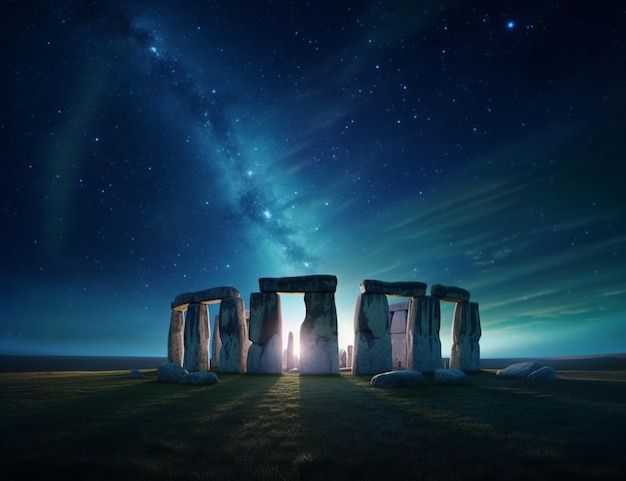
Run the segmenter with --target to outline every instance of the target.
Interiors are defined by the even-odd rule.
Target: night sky
[[[626,7],[621,2],[483,1],[453,2],[399,1],[109,1],[26,2],[5,0],[0,27],[2,82],[0,112],[0,300],[0,353],[166,356],[171,301],[179,293],[226,285],[238,287],[247,306],[260,277],[336,274],[340,348],[352,344],[354,307],[362,279],[435,283],[464,287],[480,305],[482,357],[600,354],[626,351],[626,167],[624,160],[626,93]],[[297,334],[305,313],[302,295],[283,296],[284,338],[290,330]],[[449,355],[453,304],[442,303],[442,355]]]

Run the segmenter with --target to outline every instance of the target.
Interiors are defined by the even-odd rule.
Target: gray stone
[[[434,372],[434,377],[435,383],[444,384],[448,384],[459,385],[467,383],[467,375],[461,370],[452,368],[450,369],[436,369]]]
[[[556,371],[553,367],[549,366],[545,366],[540,368],[529,373],[526,379],[534,381],[554,381],[558,380],[558,376]]]
[[[406,337],[407,341],[407,369],[420,371],[426,373],[431,373],[442,367],[441,348],[441,343],[439,335],[440,327],[440,305],[439,298],[430,296],[412,298],[409,306]]]
[[[212,335],[211,348],[211,354],[210,367],[213,369],[219,369],[219,361],[222,343],[221,338],[219,331],[219,314],[214,317],[213,331],[211,331]]]
[[[218,376],[212,372],[191,372],[193,373],[188,373],[183,376],[180,381],[180,384],[187,385],[213,385],[219,382]]]
[[[170,323],[170,327],[168,335],[168,361],[179,365],[183,365],[184,343],[184,314],[182,311],[172,310]]]
[[[386,282],[377,280],[365,279],[360,285],[361,292],[385,294],[390,296],[405,297],[416,297],[425,295],[427,285],[424,283],[415,281],[411,282]]]
[[[388,326],[388,303],[385,294],[365,292],[357,297],[354,320],[355,338],[352,372],[357,375],[368,374],[376,374],[392,370],[391,343]]]
[[[446,286],[439,284],[435,284],[431,286],[431,295],[439,298],[444,301],[453,302],[467,302],[470,298],[470,294],[468,290],[459,287],[451,286]]]
[[[392,312],[390,308],[391,319],[390,326],[390,336],[392,352],[392,363],[394,369],[405,369],[407,364],[407,346],[406,335],[408,308],[409,302],[404,303],[399,303],[395,305],[396,309]],[[405,310],[398,309],[399,305],[406,306]]]
[[[450,362],[450,367],[458,369],[467,372],[475,372],[480,370],[480,349],[479,342],[481,335],[481,328],[478,303],[472,302],[458,302],[455,307],[452,329],[452,342]]]
[[[346,367],[351,369],[353,365],[353,345],[348,345],[347,348],[347,363]]]
[[[286,353],[286,360],[285,365],[287,372],[295,367],[296,367],[294,357],[294,341],[293,332],[289,332],[288,337],[288,341]]]
[[[531,361],[526,361],[513,364],[505,368],[501,369],[496,372],[496,376],[507,378],[515,378],[526,379],[531,372],[535,371],[541,367],[537,362]]]
[[[406,370],[408,371],[392,371],[379,374],[373,376],[370,382],[372,386],[386,388],[401,388],[421,386],[424,382],[424,377],[422,373],[418,371]]]
[[[334,292],[306,292],[304,298],[306,313],[300,331],[300,360],[299,369],[301,374],[339,374],[338,357],[337,320]]]
[[[187,309],[189,304],[193,302],[194,292],[188,292],[177,295],[174,300],[171,304],[171,309],[183,312]]]
[[[178,364],[166,362],[158,366],[156,382],[179,383],[184,375],[188,373],[188,371]]]
[[[203,304],[193,303],[190,304],[186,315],[184,333],[184,356],[183,367],[191,372],[209,371],[208,345],[209,337],[208,310],[207,305]]]
[[[248,329],[245,317],[244,301],[238,297],[230,297],[222,300],[219,313],[220,325],[219,329],[222,345],[220,352],[219,368],[220,372],[229,373],[242,373],[246,372],[247,366],[247,355],[250,342],[248,338]]]
[[[282,336],[282,322],[280,297],[277,293],[263,292],[255,292],[250,295],[250,303],[249,310],[250,314],[249,331],[249,338],[254,344],[263,345],[273,336],[277,334]]]
[[[390,313],[393,313],[397,311],[408,311],[409,304],[409,300],[404,302],[398,302],[391,304],[389,304],[389,309]]]
[[[337,277],[333,275],[310,275],[308,276],[280,277],[281,278],[259,278],[259,286],[261,292],[276,292],[295,293],[318,292],[335,293],[337,284]]]
[[[144,379],[145,377],[145,375],[140,371],[136,369],[134,369],[129,373],[129,377],[133,379]]]
[[[347,353],[345,349],[341,348],[339,350],[339,369],[345,369],[347,366]]]
[[[239,297],[240,295],[239,291],[235,288],[231,286],[222,286],[220,287],[214,287],[200,291],[183,293],[178,295],[171,304],[172,309],[183,311],[187,309],[189,304],[198,303],[208,304],[217,302],[227,297]]]
[[[252,342],[248,349],[247,360],[247,373],[281,374],[282,370],[282,324],[280,296],[275,293],[259,292],[250,294],[250,303],[249,338]]]

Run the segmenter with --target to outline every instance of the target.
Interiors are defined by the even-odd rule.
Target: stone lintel
[[[229,297],[240,297],[240,292],[235,288],[231,286],[222,286],[220,287],[214,287],[200,291],[183,293],[176,296],[171,305],[172,309],[179,311],[185,311],[190,303],[194,303],[211,304],[219,302],[223,299]]]
[[[418,297],[426,295],[426,283],[417,281],[401,282],[386,282],[377,280],[365,279],[360,285],[361,292],[366,293],[379,293],[391,296],[404,297]]]
[[[409,301],[404,301],[406,302],[400,302],[392,304],[389,304],[389,312],[394,313],[392,312],[403,311],[408,311],[409,307]]]
[[[336,292],[337,281],[337,277],[333,275],[310,275],[306,276],[300,276],[272,278],[268,277],[259,279],[260,292],[287,293],[325,292],[333,293]]]
[[[454,302],[465,302],[469,301],[470,297],[470,292],[467,290],[459,287],[451,286],[446,286],[439,284],[435,284],[431,286],[431,295],[439,298],[443,301]]]

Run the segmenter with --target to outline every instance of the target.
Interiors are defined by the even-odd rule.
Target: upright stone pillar
[[[472,302],[457,302],[455,308],[452,329],[452,344],[450,362],[450,367],[461,370],[465,372],[474,372],[480,370],[480,353],[479,340],[481,336],[481,329],[478,303]]]
[[[183,366],[184,340],[184,314],[182,311],[172,310],[171,316],[170,327],[168,337],[168,362],[178,364],[176,365]]]
[[[282,325],[280,297],[277,293],[257,292],[251,294],[249,310],[250,314],[249,338],[252,343],[249,347],[247,358],[247,373],[263,373],[280,374],[282,369]]]
[[[191,303],[188,307],[185,323],[184,336],[184,360],[183,367],[190,372],[208,371],[209,367],[208,360],[208,342],[209,336],[208,309],[206,304],[195,303]]]
[[[296,367],[294,357],[294,341],[293,332],[289,332],[288,337],[288,341],[286,353],[286,370],[288,371]]]
[[[393,369],[392,360],[391,343],[388,326],[389,308],[386,295],[381,293],[372,293],[364,292],[357,297],[354,320],[355,336],[354,352],[352,372],[357,375],[364,374],[371,375],[389,371]]]
[[[220,333],[222,344],[220,352],[219,368],[220,372],[229,373],[245,373],[247,366],[247,355],[249,343],[248,336],[248,330],[245,315],[244,301],[238,297],[228,297],[221,301],[219,314],[220,324]]]
[[[392,359],[393,369],[398,370],[402,370],[406,369],[407,363],[407,353],[406,336],[407,326],[408,302],[403,302],[390,305],[390,332],[392,355]]]
[[[300,330],[300,374],[339,374],[338,357],[337,319],[334,292],[305,292],[304,299],[306,311],[305,317]]]
[[[353,345],[348,345],[347,348],[347,366],[348,368],[352,368],[353,364]]]
[[[441,348],[441,343],[439,335],[440,327],[440,302],[438,297],[431,296],[413,297],[409,304],[407,324],[407,369],[420,371],[424,373],[431,373],[442,367]]]
[[[219,361],[222,343],[219,328],[219,314],[214,317],[214,327],[212,331],[212,341],[211,348],[212,346],[211,360],[210,365],[211,369],[219,369]]]

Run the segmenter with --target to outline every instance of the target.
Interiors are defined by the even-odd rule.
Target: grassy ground
[[[369,376],[287,376],[221,375],[218,386],[197,387],[155,383],[156,371],[150,370],[145,380],[130,380],[125,372],[0,373],[0,471],[3,479],[214,479],[218,480],[343,479],[425,479],[432,480],[479,479],[575,479],[622,480],[626,471],[626,371],[561,371],[558,383],[540,383],[496,378],[492,370],[470,375],[469,384],[461,387],[435,385],[429,376],[425,387],[403,390],[381,390],[369,386]]]

